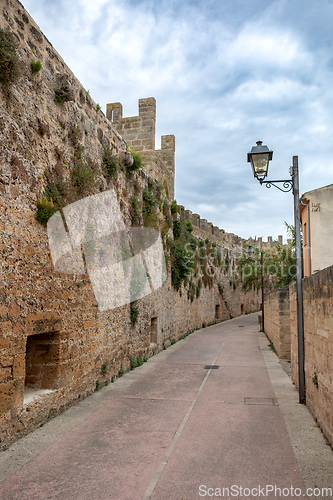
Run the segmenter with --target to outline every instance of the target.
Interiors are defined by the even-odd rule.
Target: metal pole
[[[292,170],[293,182],[294,208],[295,240],[296,262],[296,278],[297,300],[297,330],[298,352],[298,369],[299,391],[299,403],[305,403],[305,382],[304,359],[304,334],[303,311],[302,282],[301,242],[300,233],[300,217],[299,194],[299,184],[298,161],[298,156],[293,156],[293,166]]]
[[[264,281],[263,262],[263,253],[261,250],[261,255],[260,259],[261,265],[261,282],[262,300],[262,331],[265,332],[264,325]]]

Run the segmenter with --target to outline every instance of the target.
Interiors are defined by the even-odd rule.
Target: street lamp
[[[252,246],[248,246],[248,248],[246,250],[246,255],[249,260],[252,260],[254,255],[254,251]]]
[[[253,146],[250,153],[248,153],[248,160],[251,164],[253,172],[255,178],[259,179],[264,179],[267,175],[268,171],[269,161],[272,160],[273,152],[269,150],[267,146],[262,144],[262,141],[257,141],[256,146]]]
[[[303,312],[302,283],[301,248],[300,227],[299,187],[298,157],[293,155],[293,165],[290,169],[291,178],[286,180],[276,180],[270,181],[264,180],[267,175],[269,162],[272,158],[273,152],[269,150],[267,146],[262,146],[262,141],[258,141],[256,146],[252,147],[251,151],[247,157],[252,166],[254,177],[258,179],[261,184],[266,184],[267,188],[275,187],[283,192],[293,191],[294,201],[295,248],[296,256],[296,279],[297,301],[297,330],[298,352],[298,369],[299,391],[299,403],[305,403],[305,383],[304,360],[304,335]],[[277,185],[282,183],[282,186]]]

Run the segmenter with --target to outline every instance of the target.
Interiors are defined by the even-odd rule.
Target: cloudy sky
[[[270,179],[287,179],[294,154],[299,157],[301,193],[333,183],[333,0],[33,0],[21,0],[25,7],[95,101],[105,109],[107,103],[119,101],[123,104],[124,116],[138,115],[138,98],[155,97],[157,101],[157,127],[156,148],[160,148],[160,135],[176,135],[176,200],[181,204],[229,232],[245,237],[285,235],[284,222],[293,223],[293,197],[274,188],[267,189],[254,180],[246,154],[259,139],[274,151],[269,174]]]

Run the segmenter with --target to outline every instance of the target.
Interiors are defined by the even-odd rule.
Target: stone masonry
[[[306,403],[328,440],[333,446],[333,266],[303,279],[304,342],[305,366]],[[298,361],[297,338],[296,303],[296,286],[293,282],[290,286],[290,314],[291,336],[291,361],[292,379],[298,387]]]
[[[264,326],[266,335],[273,344],[279,358],[290,360],[291,358],[290,343],[290,322],[289,299],[289,288],[283,289],[285,288],[275,290],[265,293],[264,300],[264,318],[265,324]]]

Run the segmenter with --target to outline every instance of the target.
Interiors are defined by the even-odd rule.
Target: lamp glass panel
[[[264,177],[267,175],[269,159],[269,154],[267,153],[260,153],[256,154],[252,154],[252,165],[254,173],[255,176]]]

